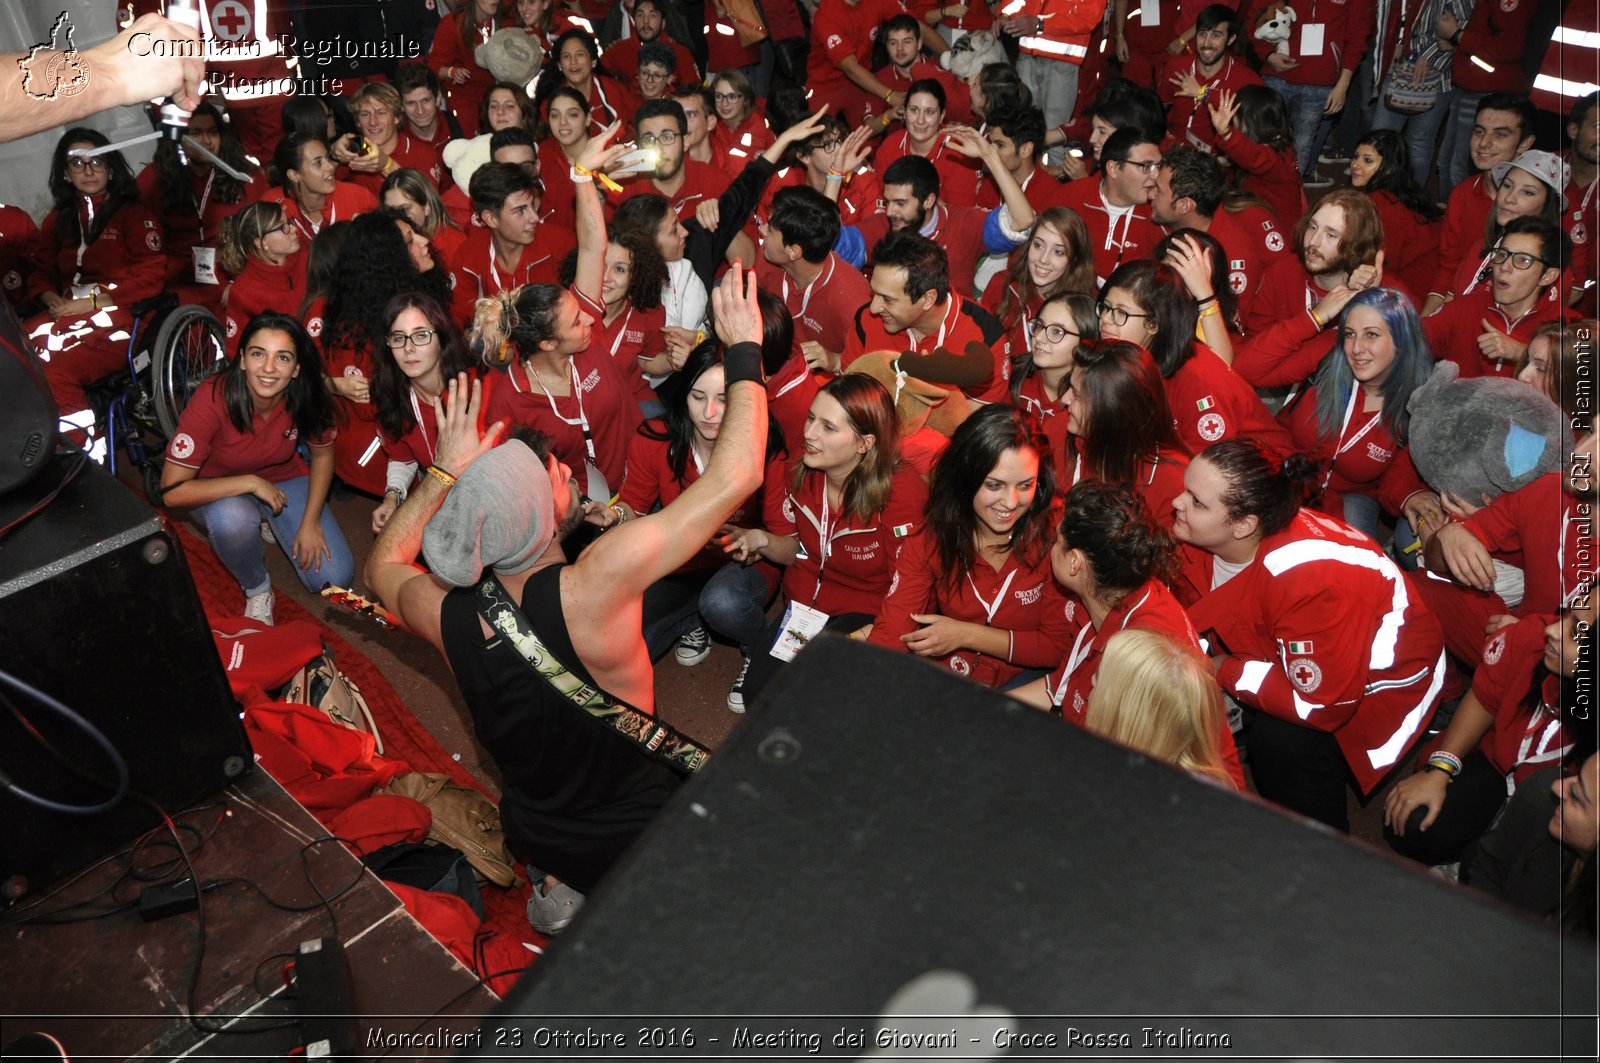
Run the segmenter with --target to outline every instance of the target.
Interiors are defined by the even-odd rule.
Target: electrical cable
[[[108,811],[120,804],[129,792],[129,771],[126,761],[104,733],[82,716],[58,700],[4,670],[0,670],[0,681],[29,696],[75,725],[102,749],[115,770],[116,779],[111,796],[93,805],[70,805],[37,795],[17,784],[0,770],[0,784],[14,796],[43,809],[69,815],[93,815]],[[54,753],[54,748],[29,724],[28,730]]]
[[[64,489],[79,476],[90,460],[87,452],[79,449],[79,459],[63,477],[60,483],[30,509],[0,528],[0,539],[4,539],[8,534],[54,502]]]

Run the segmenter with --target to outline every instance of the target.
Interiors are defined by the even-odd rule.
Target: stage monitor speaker
[[[0,545],[0,667],[76,711],[104,734],[128,764],[133,789],[173,813],[226,786],[252,764],[252,753],[179,543],[150,506],[92,461],[48,506],[21,524]],[[14,898],[100,856],[160,821],[153,809],[131,796],[109,812],[84,817],[47,811],[0,787],[0,887]],[[109,795],[94,779],[112,776],[107,756],[75,724],[7,686],[0,689],[0,770],[22,789],[72,807],[92,805]],[[78,457],[63,455],[26,488],[0,498],[0,527],[12,522],[58,484]]]
[[[38,357],[10,306],[0,299],[0,495],[20,486],[40,473],[53,453],[56,441],[58,412]]]
[[[851,1058],[886,1052],[901,1058],[961,1058],[1010,1053],[1120,1057],[1153,1047],[1163,1055],[1286,1057],[1542,1056],[1595,1050],[1594,942],[1577,942],[1366,846],[1132,752],[907,656],[827,636],[805,650],[589,897],[587,905],[481,1030],[479,1055],[620,1055],[613,1034],[634,1054]],[[1229,1036],[1230,1051],[1207,1050],[1206,1037]]]

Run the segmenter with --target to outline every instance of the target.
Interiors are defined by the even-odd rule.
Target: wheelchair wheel
[[[169,439],[176,433],[179,417],[190,396],[199,385],[225,365],[224,332],[216,317],[206,308],[195,305],[185,305],[177,308],[161,322],[153,345],[152,392],[157,420],[162,433]]]

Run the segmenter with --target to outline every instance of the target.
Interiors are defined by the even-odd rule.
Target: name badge
[[[1300,52],[1302,57],[1310,57],[1319,56],[1324,52],[1325,24],[1321,23],[1307,23],[1303,25]]]
[[[201,246],[192,247],[194,281],[198,284],[215,285],[219,284],[219,280],[216,270],[216,248]]]
[[[1159,0],[1141,0],[1140,4],[1139,23],[1142,27],[1153,27],[1160,25],[1160,11]]]

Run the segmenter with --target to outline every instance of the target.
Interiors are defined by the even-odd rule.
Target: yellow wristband
[[[574,173],[582,176],[594,178],[613,191],[618,193],[622,192],[622,186],[616,182],[603,172],[590,170],[574,163],[571,168]]]
[[[889,104],[892,98],[893,90],[889,89],[884,93],[883,99],[886,104]]]
[[[453,487],[457,481],[457,477],[436,465],[429,465],[426,470],[427,474],[440,482],[444,487],[449,488]]]

